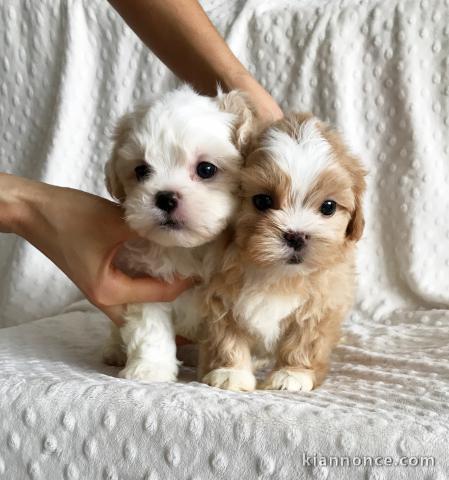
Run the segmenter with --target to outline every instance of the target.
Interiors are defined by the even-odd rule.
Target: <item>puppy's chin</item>
[[[191,248],[200,246],[210,242],[220,234],[225,228],[227,224],[227,216],[220,218],[216,218],[208,224],[192,220],[190,221],[184,220],[184,221],[168,218],[163,218],[155,217],[150,222],[148,218],[143,219],[140,214],[127,214],[127,224],[142,237],[163,247],[176,247]]]
[[[307,254],[305,253],[300,254],[296,253],[286,252],[281,248],[274,251],[265,251],[249,248],[247,258],[250,263],[260,268],[269,269],[273,269],[278,272],[282,272],[287,276],[291,275],[311,273],[314,269],[307,260]]]
[[[296,254],[290,249],[286,247],[276,238],[269,235],[269,231],[265,233],[261,232],[243,240],[243,245],[240,246],[244,252],[244,259],[248,262],[260,268],[271,268],[291,270],[291,267],[301,267],[304,263],[304,256]]]
[[[204,236],[192,231],[181,225],[163,225],[155,228],[149,232],[146,236],[149,240],[164,247],[178,247],[191,248],[203,245],[211,240],[208,236]]]
[[[287,276],[296,274],[303,275],[309,274],[323,269],[342,261],[345,257],[346,253],[345,244],[339,242],[321,239],[312,240],[303,250],[296,252],[292,249],[286,246],[268,231],[266,232],[261,232],[248,238],[240,245],[245,253],[245,260],[249,263],[264,269],[272,269]]]

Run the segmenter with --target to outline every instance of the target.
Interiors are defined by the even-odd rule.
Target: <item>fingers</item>
[[[95,290],[90,297],[92,301],[98,305],[119,305],[131,303],[160,302],[171,302],[187,289],[192,287],[195,283],[195,279],[175,278],[173,282],[167,282],[160,279],[147,276],[133,279],[112,265],[117,252],[124,244],[120,242],[112,248],[106,259],[101,273],[101,277],[98,282]]]
[[[132,278],[115,268],[111,266],[99,281],[96,289],[90,296],[91,301],[100,307],[133,303],[158,302],[170,302],[175,299],[183,292],[194,285],[195,279],[183,279],[177,278],[172,282],[167,282],[156,278],[150,277]]]
[[[133,279],[119,271],[120,283],[120,289],[126,297],[129,303],[156,302],[170,302],[176,299],[182,293],[186,290],[192,287],[195,283],[193,279],[183,279],[177,278],[171,283],[158,279],[150,277],[137,278]]]

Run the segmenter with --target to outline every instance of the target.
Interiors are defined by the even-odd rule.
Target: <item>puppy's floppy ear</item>
[[[105,166],[105,179],[106,187],[110,195],[121,202],[125,201],[126,195],[123,184],[120,179],[117,171],[120,158],[117,151],[120,149],[121,145],[131,130],[132,114],[127,114],[120,118],[115,127],[112,137],[114,144],[110,158]]]
[[[218,104],[220,109],[226,112],[232,113],[235,117],[233,136],[233,142],[237,149],[243,153],[249,145],[250,141],[254,135],[257,128],[256,114],[254,108],[246,94],[238,90],[234,90],[228,93],[223,93],[219,90],[217,97]]]
[[[356,242],[361,238],[364,230],[365,222],[363,210],[363,198],[366,188],[366,183],[365,178],[368,173],[360,161],[356,156],[352,155],[348,148],[340,140],[342,148],[339,153],[341,161],[349,173],[352,179],[352,190],[354,197],[354,208],[351,213],[351,217],[346,230],[346,235],[347,239]]]
[[[358,158],[351,154],[348,148],[343,141],[341,136],[331,127],[327,124],[323,122],[318,122],[317,124],[323,136],[331,145],[339,161],[349,173],[352,179],[352,190],[354,197],[354,209],[351,213],[351,217],[346,230],[346,239],[356,242],[362,237],[365,224],[363,209],[362,204],[363,195],[366,189],[365,177],[367,172]]]
[[[355,204],[354,209],[346,230],[346,235],[349,240],[358,241],[362,236],[365,224],[362,203],[363,194],[366,188],[366,183],[364,179],[366,172],[360,165],[358,160],[353,157],[350,158],[355,162],[356,162],[351,172],[351,176],[353,177],[353,191],[355,199]]]
[[[108,161],[105,166],[105,181],[106,187],[110,195],[121,202],[123,202],[126,196],[123,185],[120,180],[117,174],[116,170],[117,156],[113,150],[111,157]]]

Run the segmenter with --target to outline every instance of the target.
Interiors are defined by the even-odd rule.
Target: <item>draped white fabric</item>
[[[449,417],[449,8],[448,0],[205,0],[204,6],[237,55],[287,110],[309,110],[338,127],[370,171],[365,202],[367,226],[359,251],[359,292],[357,305],[345,325],[345,339],[337,350],[329,379],[317,392],[293,395],[277,393],[235,394],[188,383],[194,373],[184,369],[182,384],[145,385],[112,378],[117,370],[100,365],[100,348],[105,332],[105,320],[78,303],[65,315],[60,312],[81,295],[39,252],[12,236],[0,236],[0,334],[0,478],[161,479],[201,478],[446,479],[449,466],[447,444]],[[157,59],[147,51],[104,0],[4,0],[0,5],[0,170],[105,195],[102,170],[110,148],[107,133],[116,118],[137,101],[173,87],[177,81]],[[303,455],[380,456],[436,456],[435,467],[334,467],[303,464]]]

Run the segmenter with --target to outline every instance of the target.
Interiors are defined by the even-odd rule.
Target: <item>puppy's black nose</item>
[[[156,194],[155,201],[156,206],[160,209],[168,213],[172,212],[177,206],[178,202],[176,194],[174,192],[166,191],[161,191]]]
[[[287,245],[297,251],[301,250],[305,245],[307,240],[308,240],[309,236],[301,232],[289,231],[288,231],[284,233],[283,237]]]

